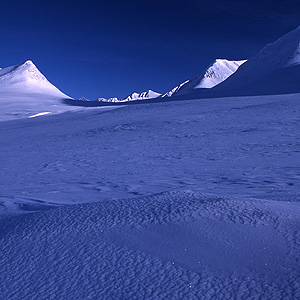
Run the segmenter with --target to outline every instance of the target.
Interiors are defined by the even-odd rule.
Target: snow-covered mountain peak
[[[102,102],[121,102],[121,100],[120,100],[116,97],[112,97],[107,99],[102,97],[99,98],[95,101]]]
[[[204,75],[197,76],[194,80],[195,85],[194,88],[211,88],[215,86],[225,80],[237,70],[242,64],[246,62],[246,60],[234,61],[230,61],[226,59],[216,59],[212,65],[208,68],[204,74]]]
[[[73,110],[75,108],[70,107],[61,100],[63,99],[70,98],[48,81],[46,77],[42,74],[31,60],[28,60],[22,64],[0,69],[0,103],[1,107],[0,116],[0,121],[21,118],[34,117],[52,113],[58,113]]]
[[[151,90],[147,90],[149,91],[142,92],[139,96],[139,97],[144,99],[155,98],[161,95],[160,93],[155,92]]]
[[[125,99],[129,98],[127,99],[129,100],[134,100],[138,98],[139,97],[139,93],[135,92],[134,92]]]
[[[287,94],[300,92],[299,80],[300,72],[300,26],[275,41],[265,46],[257,55],[250,59],[244,64],[228,79],[213,89],[209,96],[226,97],[235,96]],[[194,92],[192,96],[197,97],[201,95]]]
[[[230,76],[237,71],[238,68],[248,60],[244,60],[232,61],[225,59],[216,59],[205,71],[201,73],[192,80],[188,80],[184,82],[167,93],[162,96],[165,97],[170,97],[174,95],[182,95],[187,94],[196,89],[209,89],[214,87],[224,81]]]
[[[123,100],[121,101],[125,101],[142,100],[156,98],[160,96],[162,94],[152,91],[153,90],[149,90],[141,93],[140,94],[135,92],[133,93]]]
[[[21,66],[33,67],[31,66],[36,67],[32,61],[30,60],[25,61],[23,64],[19,65]]]
[[[13,76],[15,79],[23,81],[23,80],[33,82],[38,81],[39,83],[43,82],[47,84],[51,84],[49,82],[43,74],[42,74],[31,60],[27,60],[26,62],[16,67],[16,68],[13,72]]]
[[[110,98],[108,99],[101,97],[97,99],[97,101],[102,102],[125,102],[139,100],[144,100],[156,98],[160,96],[161,96],[161,94],[153,91],[151,90],[146,91],[141,93],[134,92],[130,95],[124,99],[121,100],[115,97]]]
[[[48,81],[46,77],[42,74],[31,60],[27,60],[27,61],[19,65],[14,66],[5,68],[0,70],[0,90],[8,90],[16,92],[29,93],[41,93],[56,96],[63,98],[69,98],[60,91],[53,85]]]

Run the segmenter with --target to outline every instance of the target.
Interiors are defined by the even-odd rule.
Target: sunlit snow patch
[[[28,117],[31,118],[42,116],[45,115],[52,113],[50,112],[43,112],[30,116]]]

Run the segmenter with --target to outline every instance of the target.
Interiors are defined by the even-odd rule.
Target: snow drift
[[[16,300],[47,299],[150,299],[300,299],[299,280],[299,236],[297,229],[300,223],[298,203],[236,199],[228,199],[201,195],[190,192],[170,192],[136,199],[115,200],[81,205],[73,205],[8,219],[2,223],[0,243],[1,255],[0,291],[2,299]]]

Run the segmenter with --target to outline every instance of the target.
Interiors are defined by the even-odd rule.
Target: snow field
[[[1,258],[0,291],[3,299],[213,299],[296,299],[300,297],[299,276],[299,224],[299,203],[235,199],[220,197],[207,196],[191,192],[170,192],[146,197],[89,204],[73,205],[21,216],[2,221],[1,240]]]

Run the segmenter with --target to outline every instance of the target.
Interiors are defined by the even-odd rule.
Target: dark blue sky
[[[76,98],[84,96],[92,100],[98,97],[116,97],[123,98],[134,91],[140,92],[149,89],[161,92],[166,92],[178,84],[198,74],[210,64],[215,58],[244,59],[255,55],[263,46],[300,25],[300,2],[290,0],[277,2],[273,0],[249,1],[219,0],[201,1],[171,1],[157,0],[145,2],[141,0],[124,1],[76,1],[56,1],[23,1],[0,1],[0,21],[1,53],[0,68],[21,63],[30,58],[50,81],[66,93]]]

